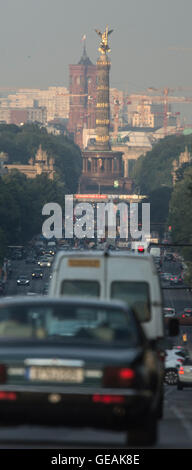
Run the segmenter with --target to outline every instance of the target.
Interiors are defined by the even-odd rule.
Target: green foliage
[[[192,167],[190,167],[185,170],[183,179],[175,185],[171,198],[170,203],[169,218],[169,222],[172,227],[172,238],[174,242],[182,244],[192,244],[192,205],[191,207],[192,199]],[[184,247],[182,250],[182,254],[187,261],[192,261],[192,247]]]
[[[172,177],[171,173],[173,169],[172,164],[174,159],[178,159],[180,153],[184,151],[186,145],[190,151],[192,147],[192,135],[186,136],[180,135],[182,136],[169,136],[156,143],[151,151],[147,152],[146,156],[141,156],[137,161],[134,169],[133,176],[135,180],[135,184],[140,187],[141,193],[148,194],[159,187],[164,186],[172,187]]]
[[[148,194],[148,198],[144,201],[150,203],[150,214],[151,228],[151,232],[155,231],[159,232],[160,236],[164,236],[163,235],[169,212],[169,203],[171,195],[172,190],[168,187],[161,187],[152,191]]]
[[[42,149],[46,151],[49,157],[53,157],[55,161],[55,167],[57,175],[62,182],[65,183],[65,192],[72,193],[76,192],[78,186],[78,182],[81,172],[82,161],[80,149],[67,137],[63,135],[54,135],[47,133],[46,128],[41,128],[35,124],[26,124],[23,126],[18,127],[14,125],[10,125],[0,124],[0,152],[4,152],[8,154],[9,159],[8,163],[27,164],[30,158],[34,158],[37,151],[41,144]]]
[[[0,178],[0,265],[5,254],[6,246],[13,244],[24,244],[32,238],[35,234],[40,233],[44,219],[42,215],[42,209],[44,205],[49,202],[59,203],[64,208],[64,204],[65,194],[74,194],[77,190],[78,182],[81,172],[81,150],[70,139],[62,135],[56,136],[47,133],[46,128],[41,128],[37,125],[26,125],[19,127],[11,125],[0,124],[0,152],[8,153],[9,163],[16,163],[27,164],[30,158],[34,158],[40,144],[47,153],[48,157],[52,157],[55,161],[55,175],[53,180],[50,180],[46,174],[40,175],[33,179],[28,178],[17,170],[13,170],[7,174]]]

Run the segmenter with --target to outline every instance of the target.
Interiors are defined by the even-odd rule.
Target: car
[[[178,376],[178,370],[180,366],[183,362],[185,357],[180,351],[170,350],[166,350],[165,353],[165,364],[164,381],[166,384],[172,386],[177,384]]]
[[[191,317],[192,315],[192,308],[190,307],[186,307],[188,308],[184,308],[183,313],[185,316],[186,317]]]
[[[176,313],[175,308],[169,307],[165,307],[163,310],[164,316],[165,318],[170,317],[175,317]]]
[[[183,283],[183,279],[182,279],[181,275],[177,275],[175,274],[171,276],[170,279],[170,285],[176,285],[181,284]]]
[[[27,286],[31,283],[30,282],[26,275],[20,275],[17,279],[17,285],[20,286],[24,285]]]
[[[43,275],[43,273],[41,269],[35,269],[32,273],[32,278],[34,279],[38,279],[36,278],[41,279],[42,279]]]
[[[163,273],[163,279],[165,282],[169,282],[171,277],[172,277],[172,274],[170,273]]]
[[[20,424],[28,423],[32,424],[60,422],[67,426],[100,428],[127,432],[129,444],[154,445],[157,439],[159,410],[162,405],[160,369],[154,349],[149,343],[137,317],[123,302],[76,298],[50,298],[45,296],[30,298],[18,296],[7,301],[0,300],[0,377],[1,387],[0,413],[2,422]]]
[[[38,262],[38,265],[41,267],[51,267],[51,261],[45,258],[41,260]]]
[[[177,389],[179,390],[183,390],[184,387],[192,387],[192,358],[190,358],[189,356],[185,358],[184,362],[180,366],[178,372]]]

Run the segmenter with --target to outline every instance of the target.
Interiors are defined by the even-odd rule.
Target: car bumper
[[[51,423],[55,422],[70,426],[81,427],[91,426],[97,428],[126,430],[129,426],[134,427],[143,422],[153,410],[155,402],[153,392],[149,390],[144,390],[138,391],[134,390],[108,389],[96,389],[90,390],[84,389],[76,391],[73,388],[69,390],[63,390],[59,387],[54,387],[42,390],[42,387],[33,388],[28,391],[20,387],[1,387],[0,394],[0,413],[2,422],[19,424],[24,423]],[[105,404],[101,401],[107,397]],[[8,392],[8,398],[5,397]],[[15,398],[13,400],[13,393]]]
[[[192,387],[192,379],[191,381],[183,380],[178,380],[178,384],[184,387]]]

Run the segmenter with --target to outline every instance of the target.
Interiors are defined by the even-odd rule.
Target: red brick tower
[[[73,136],[75,143],[82,148],[82,144],[83,128],[95,129],[96,115],[96,71],[97,67],[91,61],[87,55],[86,48],[84,39],[83,54],[78,64],[74,65],[69,65],[69,69],[70,81],[69,85],[70,99],[70,106],[69,115],[68,130]]]

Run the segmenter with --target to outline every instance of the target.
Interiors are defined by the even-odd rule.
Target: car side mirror
[[[179,333],[179,328],[180,330],[179,323],[179,322],[177,318],[171,318],[168,323],[168,335],[174,337],[172,336],[177,336]]]

